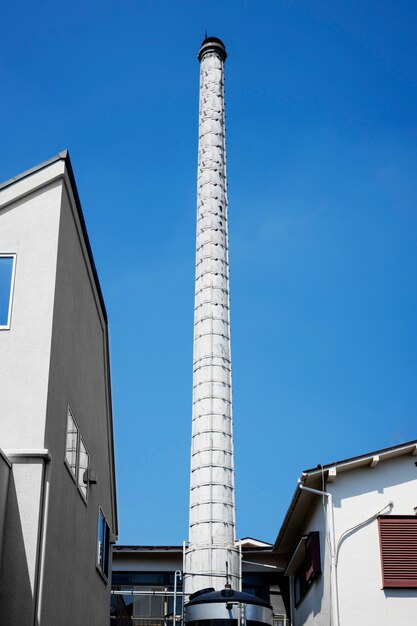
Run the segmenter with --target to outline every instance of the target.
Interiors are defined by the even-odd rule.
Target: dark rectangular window
[[[130,583],[130,576],[129,572],[117,571],[113,571],[112,574],[112,584],[115,585],[129,585]]]
[[[166,577],[163,572],[131,572],[131,584],[136,585],[146,585],[150,586],[155,585],[162,585],[166,584]]]
[[[100,508],[98,519],[98,533],[97,556],[97,566],[101,573],[108,579],[109,573],[110,549],[110,529],[103,513]]]
[[[407,516],[390,515],[378,517],[379,529],[381,557],[382,579],[384,588],[417,588],[417,516]]]
[[[152,572],[146,572],[136,571],[132,572],[126,571],[112,571],[112,585],[133,585],[138,587],[140,586],[148,588],[158,587],[165,588],[172,591],[174,587],[174,573],[166,571]],[[177,589],[182,589],[182,580],[177,580]]]
[[[15,255],[6,255],[0,254],[0,329],[8,329],[10,326],[10,321],[12,301],[13,279],[15,260]]]

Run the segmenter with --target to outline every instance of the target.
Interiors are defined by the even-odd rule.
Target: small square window
[[[10,322],[12,303],[12,297],[14,277],[15,259],[15,255],[6,255],[0,254],[0,329],[10,329]]]
[[[108,579],[109,572],[110,550],[110,528],[101,509],[99,509],[98,524],[97,560],[97,567],[104,577]]]
[[[72,473],[75,479],[77,473],[77,466],[78,444],[78,428],[72,415],[70,408],[68,406],[67,415],[67,427],[66,450],[66,460]]]

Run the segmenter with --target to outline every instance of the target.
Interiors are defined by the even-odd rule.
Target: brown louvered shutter
[[[383,587],[390,587],[417,588],[417,516],[402,516],[391,515],[378,517],[379,526]]]

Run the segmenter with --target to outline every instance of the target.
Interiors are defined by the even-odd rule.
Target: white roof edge
[[[334,468],[337,468],[337,472],[344,472],[362,466],[372,465],[376,456],[379,456],[379,462],[381,462],[400,456],[408,454],[413,455],[417,455],[417,440],[408,443],[365,454],[360,456],[344,460],[337,461],[333,464],[329,464],[325,466],[304,471],[303,474],[304,478],[313,477],[317,475],[321,475],[323,471],[328,471]]]
[[[247,545],[251,545],[255,547],[272,547],[273,544],[259,540],[249,537],[244,537],[235,541],[236,545],[242,544],[240,545],[244,546]]]
[[[66,166],[65,159],[62,158],[45,165],[42,169],[36,169],[30,170],[25,174],[16,178],[6,182],[0,189],[0,209],[45,186],[64,176]]]

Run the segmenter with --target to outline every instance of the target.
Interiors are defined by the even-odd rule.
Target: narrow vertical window
[[[98,523],[98,533],[97,556],[97,566],[100,572],[108,579],[109,571],[110,543],[110,529],[104,516],[100,508],[99,512]]]
[[[78,486],[83,496],[87,499],[87,486],[88,474],[89,460],[89,456],[81,436],[80,435],[79,442],[79,454],[78,477]],[[85,477],[85,482],[83,481]]]
[[[15,255],[0,255],[0,329],[8,329],[10,326],[10,322],[12,302],[13,280],[15,260]]]
[[[288,566],[285,575],[294,575],[294,598],[296,607],[300,604],[316,578],[321,574],[320,543],[319,531],[312,531],[307,535],[302,537],[296,551],[293,555],[291,561],[295,561],[296,564],[293,573]]]
[[[66,450],[66,460],[71,471],[75,479],[77,473],[77,463],[78,441],[78,429],[69,407],[68,406],[67,417],[67,427]]]

